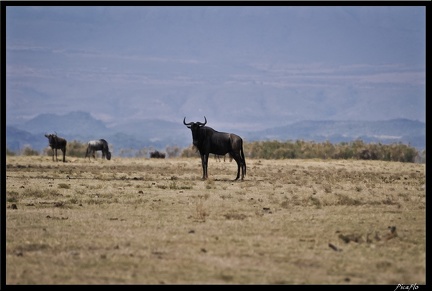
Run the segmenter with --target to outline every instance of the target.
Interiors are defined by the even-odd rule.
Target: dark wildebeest
[[[49,142],[49,146],[50,146],[53,152],[52,156],[54,162],[54,155],[55,153],[56,161],[58,161],[57,154],[57,149],[58,149],[62,150],[63,156],[63,162],[65,162],[65,158],[67,142],[64,138],[58,137],[56,133],[54,134],[45,134],[45,137],[47,137]]]
[[[162,153],[156,150],[156,151],[150,153],[150,158],[160,158],[164,159],[165,157],[165,153]]]
[[[200,153],[202,163],[203,175],[203,180],[208,178],[208,173],[207,171],[209,154],[224,155],[228,153],[236,162],[238,166],[237,176],[235,180],[238,180],[240,176],[240,168],[241,170],[241,179],[243,180],[246,173],[246,163],[244,155],[242,138],[235,134],[231,133],[219,132],[209,127],[205,126],[207,121],[204,115],[205,121],[204,123],[198,122],[194,122],[186,123],[184,118],[183,124],[192,130],[193,145],[197,148]]]
[[[85,158],[89,157],[90,160],[90,155],[94,157],[96,160],[95,153],[97,151],[102,151],[102,158],[105,158],[105,156],[107,160],[110,160],[111,158],[111,153],[109,150],[107,141],[103,139],[98,139],[100,140],[93,140],[88,142]]]

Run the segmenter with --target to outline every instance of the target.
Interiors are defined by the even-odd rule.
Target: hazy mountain
[[[43,135],[37,135],[27,132],[29,131],[21,130],[12,126],[6,126],[6,144],[7,148],[13,151],[17,151],[26,147],[29,146],[34,149],[41,150],[48,145],[47,137],[46,139]]]
[[[6,31],[6,122],[11,125],[28,120],[42,113],[66,114],[72,111],[84,111],[103,121],[108,128],[122,132],[132,123],[139,136],[153,130],[152,126],[140,132],[142,120],[163,120],[177,124],[185,116],[192,121],[202,120],[205,115],[211,126],[227,131],[255,131],[305,120],[385,120],[400,118],[425,121],[425,12],[421,7],[371,6],[213,6],[165,6],[135,6],[46,6],[42,7],[26,6],[8,7]],[[44,130],[59,130],[46,119]],[[103,129],[94,124],[89,129],[102,134]]]
[[[42,114],[25,123],[6,127],[6,145],[10,150],[17,151],[27,145],[39,151],[48,146],[48,142],[43,134],[47,132],[54,132],[70,141],[75,140],[83,143],[93,139],[105,138],[109,143],[114,154],[119,154],[121,150],[139,150],[145,148],[152,148],[163,150],[168,146],[176,146],[183,148],[190,146],[192,142],[190,130],[185,127],[181,120],[175,122],[153,119],[130,122],[108,128],[103,121],[96,119],[86,112],[71,112],[65,115],[47,114]],[[240,130],[235,131],[247,141],[272,140],[284,141],[288,140],[329,141],[333,143],[344,141],[348,142],[357,139],[361,139],[366,142],[396,143],[401,142],[415,147],[419,149],[425,149],[426,132],[425,123],[406,119],[395,119],[384,121],[303,121],[263,130],[250,131]],[[220,131],[229,131],[209,123],[208,126]]]
[[[24,123],[6,127],[6,144],[9,149],[16,151],[28,145],[37,150],[41,150],[49,145],[44,133],[56,133],[60,136],[65,138],[69,141],[76,141],[85,143],[90,140],[102,138],[106,139],[113,148],[113,152],[116,153],[123,149],[133,149],[138,150],[144,148],[152,147],[162,149],[169,145],[183,147],[188,146],[190,135],[190,131],[184,127],[183,123],[176,123],[158,120],[144,120],[140,122],[133,122],[109,128],[103,122],[92,117],[88,112],[76,111],[64,115],[48,114],[42,114]]]
[[[343,142],[348,142],[357,139],[361,139],[366,142],[396,143],[401,142],[423,150],[426,146],[426,128],[425,123],[406,119],[393,119],[384,121],[303,121],[284,126],[249,133],[248,136],[251,140],[295,140],[299,139],[317,141],[329,141],[334,143]]]
[[[17,125],[16,127],[35,134],[46,133],[52,133],[56,132],[60,135],[69,135],[90,136],[94,135],[96,133],[102,135],[106,135],[109,131],[105,124],[101,121],[93,118],[89,113],[80,111],[74,111],[64,115],[50,114],[41,114],[21,125]]]

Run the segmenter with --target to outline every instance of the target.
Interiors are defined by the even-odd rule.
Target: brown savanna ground
[[[209,180],[203,181],[199,158],[154,159],[113,157],[112,161],[67,157],[67,163],[53,162],[49,156],[6,157],[6,284],[302,284],[400,284],[425,284],[426,280],[426,181],[424,164],[372,161],[338,160],[247,160],[247,174],[244,181],[234,181],[237,169],[235,162],[209,160]],[[396,227],[393,233],[389,227]]]

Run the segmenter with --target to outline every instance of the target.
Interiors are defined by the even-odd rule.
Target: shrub
[[[167,156],[168,158],[177,157],[180,155],[181,151],[181,149],[177,146],[167,146],[165,150],[167,154]]]
[[[34,150],[29,146],[25,146],[24,149],[23,149],[21,154],[24,156],[38,156],[39,154],[39,152],[35,150]]]
[[[67,143],[66,152],[66,156],[79,157],[80,157],[84,158],[86,153],[87,148],[87,144],[74,140],[72,141]]]
[[[198,150],[193,146],[191,146],[187,148],[182,151],[181,156],[182,157],[199,157],[199,155]]]
[[[333,144],[328,141],[317,143],[313,141],[308,142],[303,140],[280,142],[282,141],[260,141],[243,143],[246,158],[279,159],[311,159],[315,158],[322,159],[349,159],[372,160],[378,160],[408,162],[425,161],[425,151],[420,155],[416,149],[408,145],[399,143],[387,145],[372,143],[368,144],[359,139],[351,142],[342,142],[338,144]],[[195,147],[190,147],[182,151],[181,157],[198,157]]]

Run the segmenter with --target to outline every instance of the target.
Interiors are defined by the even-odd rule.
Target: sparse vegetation
[[[34,150],[29,146],[25,146],[27,147],[23,147],[25,148],[23,149],[21,154],[24,156],[35,156],[39,155],[38,151]]]
[[[345,159],[368,160],[396,161],[401,162],[413,162],[426,161],[422,157],[426,155],[426,152],[419,153],[415,148],[401,143],[391,144],[372,143],[368,144],[359,139],[352,142],[344,142],[337,144],[333,144],[327,141],[320,143],[298,140],[296,141],[288,141],[284,142],[278,141],[262,141],[245,143],[245,149],[246,157],[251,158],[274,159]]]
[[[8,148],[6,148],[6,156],[15,156],[16,154],[16,153]]]
[[[426,163],[426,150],[419,151],[413,147],[400,143],[389,144],[373,143],[365,143],[361,140],[356,140],[352,142],[342,142],[337,144],[333,144],[329,142],[315,143],[317,142],[297,140],[298,141],[267,141],[245,142],[244,146],[246,158],[261,159],[338,159],[373,160]],[[167,146],[165,150],[168,158],[184,157],[199,157],[199,153],[196,148],[192,146],[182,149],[176,146]],[[73,157],[84,157],[87,145],[78,141],[73,141],[68,143],[67,150],[68,156]],[[118,155],[120,157],[127,157],[144,158],[148,157],[149,153],[155,150],[153,147],[138,150],[132,149],[121,149]],[[38,155],[39,153],[27,146],[18,154],[6,148],[6,155],[11,156],[19,154],[28,156],[33,155]],[[43,150],[43,155],[52,156],[52,149],[48,147]]]
[[[70,189],[71,185],[70,187],[70,184],[63,183],[59,183],[58,186],[58,188],[66,189]]]
[[[182,154],[181,152],[181,157],[185,158],[192,157],[199,157],[200,155],[198,151],[194,146],[190,146],[190,147],[183,149]]]
[[[79,159],[53,164],[50,157],[32,156],[6,156],[6,284],[221,284],[388,284],[396,286],[402,281],[425,284],[426,220],[426,180],[424,164],[381,161],[321,159],[247,159],[248,171],[245,181],[232,181],[237,165],[209,160],[209,180],[201,181],[201,163],[199,158],[173,158],[168,160],[141,158],[116,158],[115,163],[91,162]]]

